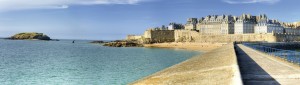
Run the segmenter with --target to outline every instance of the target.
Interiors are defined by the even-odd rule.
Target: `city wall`
[[[144,36],[136,35],[127,35],[126,40],[137,40],[142,38]]]
[[[144,40],[151,43],[158,43],[169,42],[173,42],[175,41],[174,30],[147,30],[146,32],[145,30],[144,37],[145,39]]]
[[[300,41],[300,34],[292,33],[277,33],[273,35],[276,36],[276,41],[279,42],[291,42]]]
[[[200,33],[196,31],[186,30],[146,30],[143,36],[129,35],[127,36],[127,40],[136,40],[140,42],[141,43],[149,44],[150,43],[156,43],[175,42],[188,42],[207,43],[221,43],[240,42],[291,42],[300,41],[300,34],[294,33],[273,33],[255,34],[256,33],[250,34],[234,34],[218,35],[200,34]]]
[[[218,35],[203,35],[195,31],[183,30],[176,30],[175,33],[175,42],[190,42],[215,43],[221,43],[238,42],[287,42],[296,41],[300,41],[300,35],[292,34],[281,33],[281,34],[268,33],[264,34],[236,34]]]
[[[199,41],[201,37],[199,33],[199,32],[187,30],[176,30],[174,31],[175,33],[174,32],[175,38],[175,42],[198,42]]]

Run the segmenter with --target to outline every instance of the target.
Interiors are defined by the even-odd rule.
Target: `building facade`
[[[252,16],[249,14],[245,15],[247,14],[244,14],[238,18],[237,19],[235,22],[234,26],[235,32],[234,30],[234,34],[245,34],[254,33],[254,27],[256,24],[256,16]]]
[[[291,28],[289,23],[284,25],[282,23],[284,22],[280,22],[277,20],[271,20],[264,14],[259,15],[257,16],[253,16],[249,14],[242,14],[241,16],[223,15],[209,15],[205,17],[199,18],[197,21],[197,18],[189,18],[185,26],[185,29],[188,30],[193,30],[197,31],[201,34],[206,35],[218,35],[237,34],[245,34],[264,33],[273,33],[271,32],[280,33],[298,33],[294,31],[296,30],[290,29],[284,29],[287,28]],[[299,22],[297,22],[292,25],[298,27]]]
[[[230,15],[220,15],[222,16],[214,15],[211,15],[207,16],[205,18],[201,18],[199,19],[199,23],[197,25],[196,29],[199,30],[200,34],[212,35],[219,34],[233,34],[234,32],[234,20],[232,16]]]
[[[185,24],[185,29],[188,30],[196,30],[196,24],[198,23],[197,18],[190,18],[186,21],[188,22]]]
[[[259,34],[264,33],[284,33],[284,27],[282,26],[281,25],[277,20],[262,20],[260,21],[255,25],[254,30],[255,28],[255,33]]]
[[[182,24],[178,24],[174,22],[172,23],[170,23],[168,27],[167,26],[168,30],[180,30],[185,28]]]
[[[143,42],[153,43],[170,42],[175,42],[173,41],[180,42],[235,42],[233,41],[248,42],[260,41],[277,42],[295,41],[300,41],[300,28],[299,26],[300,22],[290,23],[281,22],[277,20],[271,20],[264,14],[259,15],[257,16],[253,16],[249,14],[244,14],[240,16],[224,15],[210,15],[198,19],[196,18],[189,18],[184,26],[183,24],[171,23],[166,27],[165,26],[153,28],[145,31],[144,35],[139,36],[131,35],[127,36],[127,40],[135,40],[133,39],[143,40]]]

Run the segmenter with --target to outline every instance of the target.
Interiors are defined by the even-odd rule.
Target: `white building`
[[[234,34],[245,34],[254,33],[254,27],[256,24],[256,17],[254,16],[249,15],[251,14],[245,15],[247,14],[243,14],[243,15],[239,17],[236,21],[234,25]]]
[[[168,30],[174,30],[175,26],[171,24],[168,26]]]
[[[255,31],[255,33],[259,34],[264,33],[284,33],[284,27],[282,26],[281,25],[278,21],[274,20],[263,20],[259,21],[257,25],[254,27]],[[288,31],[290,31],[289,29]]]
[[[219,34],[233,34],[234,32],[234,26],[233,22],[234,24],[233,17],[230,15],[220,15],[222,16],[214,15],[210,15],[208,16],[200,19],[196,29],[200,31],[201,34],[206,34],[210,35]]]
[[[178,24],[173,22],[174,23],[170,23],[168,27],[167,26],[168,30],[177,30],[184,29],[184,26],[182,24]]]
[[[257,16],[253,16],[249,14],[244,14],[240,16],[223,15],[219,16],[220,15],[209,15],[205,17],[199,18],[197,22],[197,18],[189,18],[187,22],[184,26],[184,29],[189,30],[195,30],[204,35],[217,35],[236,34],[248,34],[259,33],[257,34],[264,33],[287,33],[296,34],[296,33],[300,34],[300,26],[299,28],[300,22],[297,22],[289,24],[285,24],[276,20],[269,20],[267,16],[263,14]],[[169,30],[175,30],[174,25],[172,25],[168,26]],[[293,27],[289,28],[291,27],[288,25],[293,25]]]

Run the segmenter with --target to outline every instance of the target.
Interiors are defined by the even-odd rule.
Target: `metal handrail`
[[[252,43],[243,43],[243,45],[244,45],[251,48],[259,51],[266,54],[271,56],[280,58],[292,63],[294,63],[300,65],[300,52],[296,51],[288,50],[281,49],[269,47],[261,45],[259,45]]]

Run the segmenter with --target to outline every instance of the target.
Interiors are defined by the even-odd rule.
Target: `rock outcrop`
[[[46,35],[45,35],[42,33],[37,33],[34,32],[30,33],[19,33],[11,37],[10,38],[10,39],[17,40],[51,40],[51,38]]]
[[[91,41],[93,42],[89,42],[92,43],[99,44],[106,43],[103,41]]]
[[[112,41],[114,42],[109,42],[104,44],[103,46],[114,47],[143,47],[143,45],[135,42],[129,41]]]

